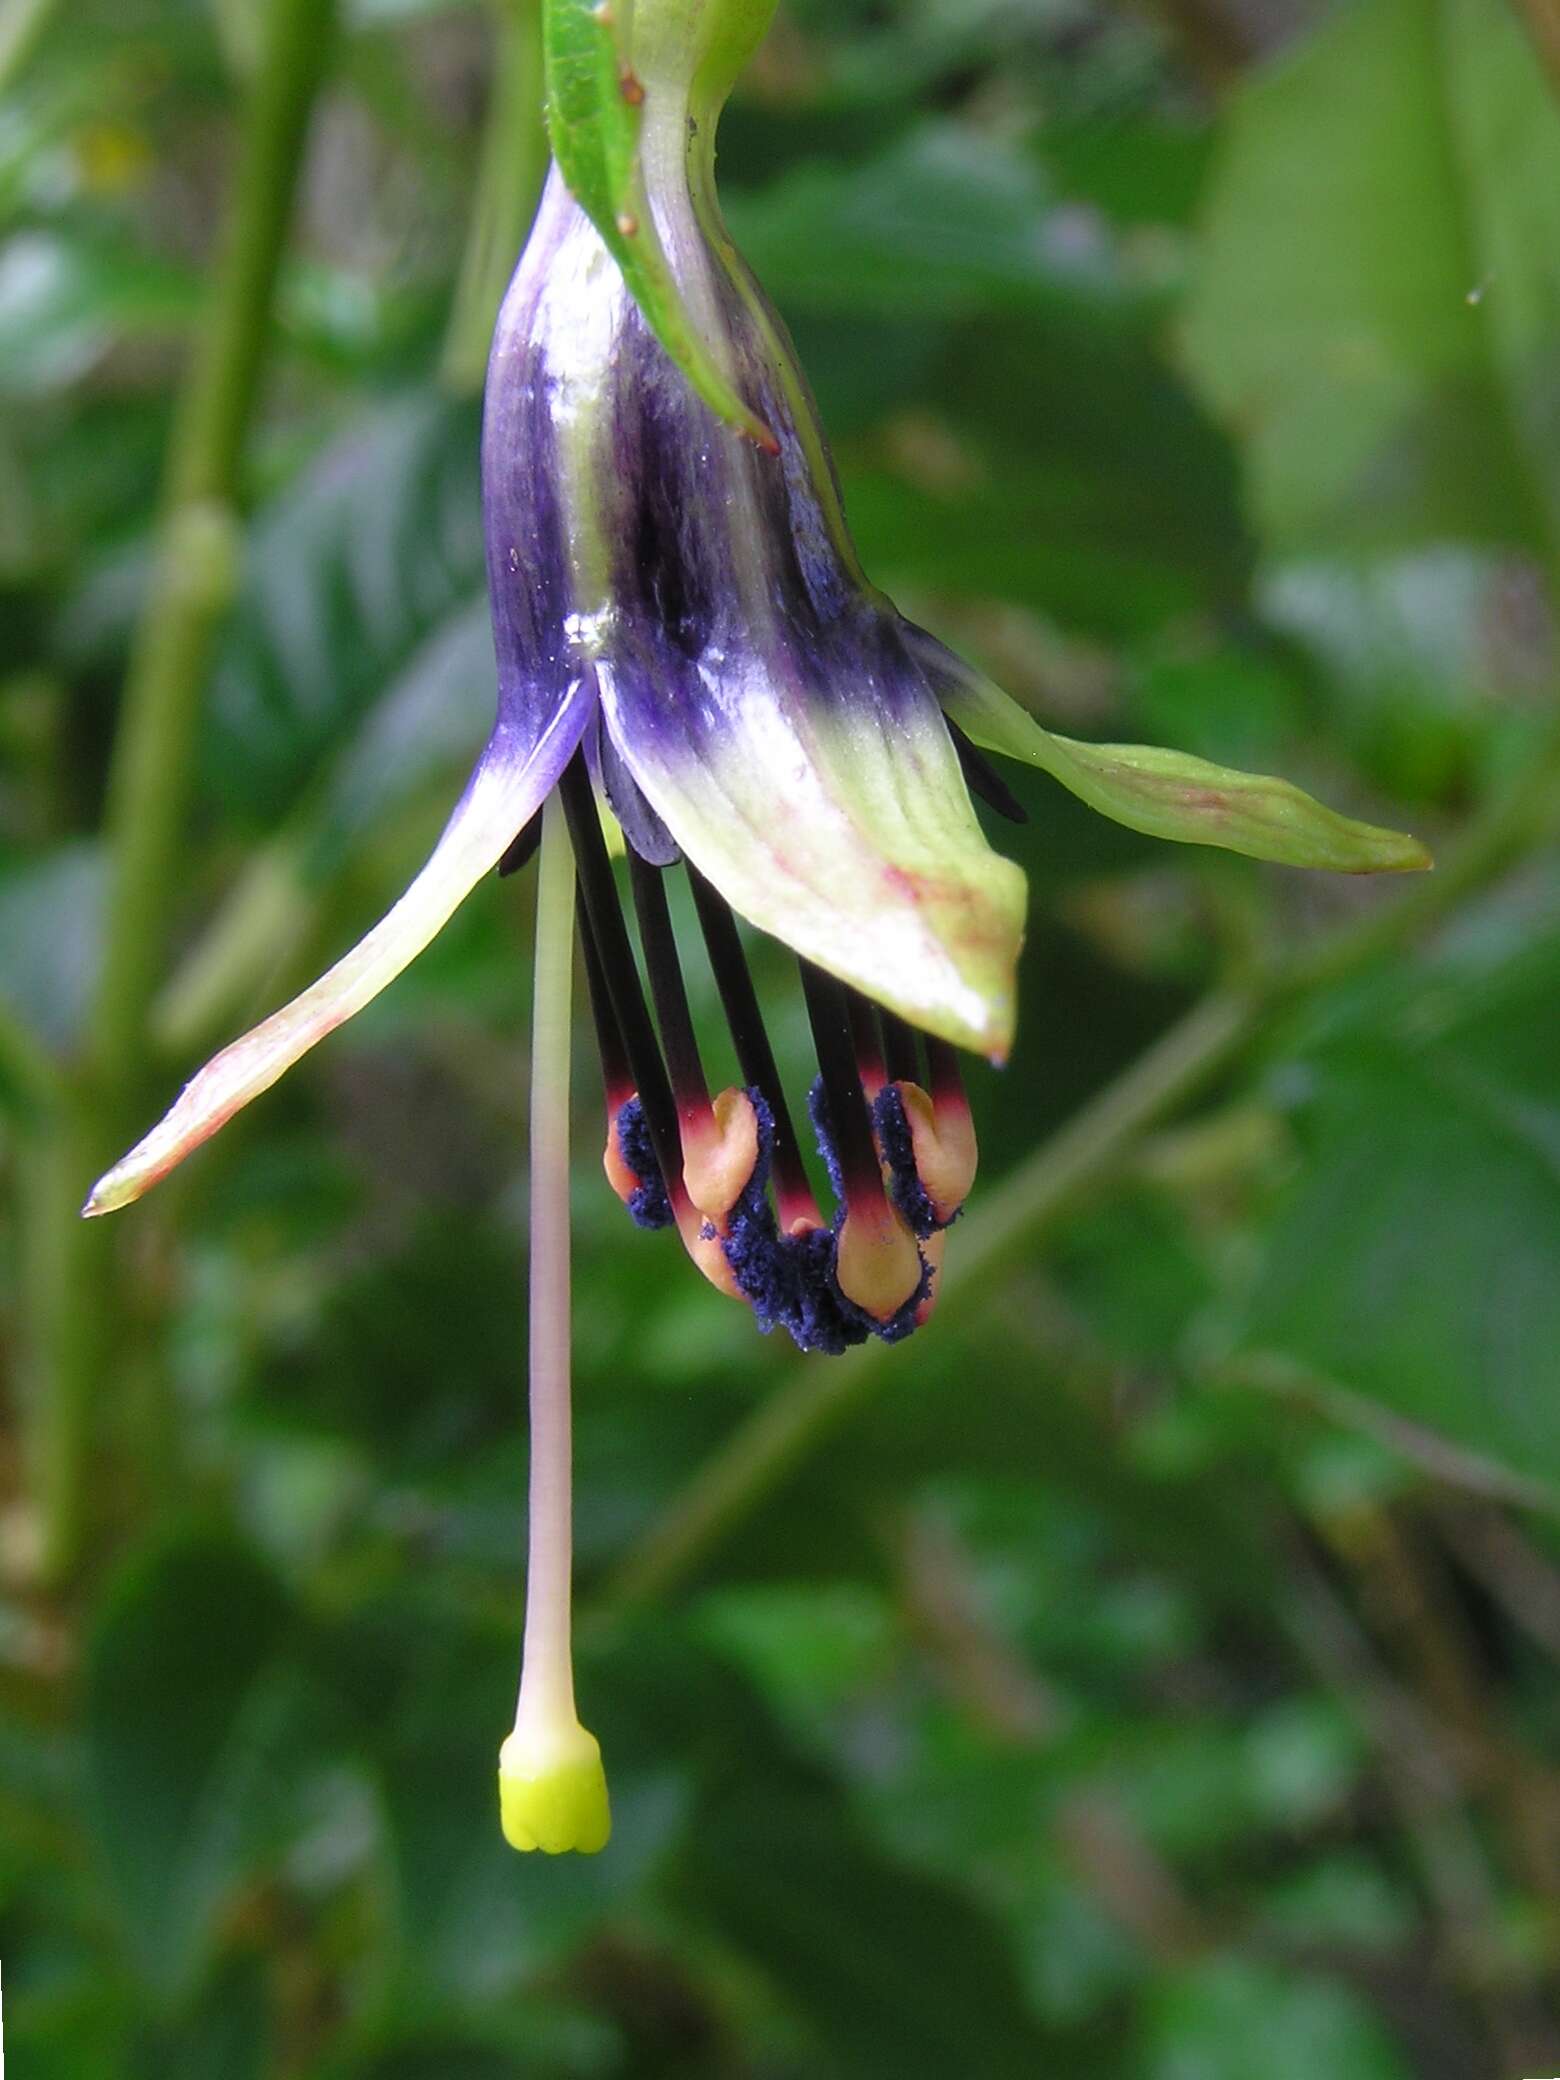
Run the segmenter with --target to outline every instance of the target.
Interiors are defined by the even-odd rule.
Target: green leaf
[[[193,1536],[136,1559],[120,1576],[100,1612],[89,1648],[84,1722],[89,1806],[129,1951],[155,1994],[170,2000],[190,1986],[216,1938],[218,1917],[275,1839],[276,1799],[289,1774],[277,1764],[278,1737],[289,1716],[290,1693],[283,1653],[289,1629],[289,1606],[278,1584],[248,1551],[221,1536]]]
[[[1548,546],[1560,511],[1560,449],[1554,439],[1552,367],[1560,347],[1560,116],[1516,12],[1481,0],[1367,0],[1331,15],[1311,39],[1236,95],[1206,218],[1201,265],[1184,332],[1189,362],[1215,407],[1246,444],[1254,513],[1274,544],[1309,551],[1465,537]]]
[[[915,589],[932,598],[967,596],[987,613],[993,596],[1026,606],[1044,618],[1120,641],[1192,613],[1218,613],[1246,590],[1252,554],[1238,515],[1238,479],[1226,442],[1164,360],[1155,322],[1140,304],[1098,301],[1024,316],[987,307],[979,321],[953,328],[935,373],[920,382],[917,402],[891,427],[892,441],[842,455],[847,507],[868,571],[891,593]]]
[[[220,1974],[204,1996],[195,2014],[179,2024],[150,2033],[137,2048],[131,2080],[261,2080],[274,2055],[262,1967],[252,1959],[243,1959]]]
[[[761,1801],[742,1792],[702,1816],[689,1851],[688,1878],[701,1905],[715,1915],[723,1935],[770,1975],[816,2033],[826,2074],[869,2080],[940,2080],[955,2072],[979,2073],[982,2080],[1032,2080],[1037,2073],[1090,2071],[1031,2014],[1002,1936],[967,1896],[881,1856],[859,1835],[838,1798],[770,1783]]]
[[[1133,2067],[1149,2080],[1311,2080],[1324,2073],[1331,2080],[1407,2080],[1407,2064],[1363,1999],[1344,1984],[1229,1957],[1200,1962],[1166,1977],[1147,2013],[1143,2062]]]
[[[611,8],[593,0],[545,0],[544,27],[548,89],[548,122],[553,152],[567,185],[591,219],[657,339],[699,395],[718,416],[764,449],[775,451],[775,437],[740,398],[717,363],[685,305],[655,225],[640,152],[643,96],[634,80],[623,33],[630,7]]]
[[[344,2080],[557,2080],[580,2067],[548,2057],[538,2058],[529,2046],[525,2054],[443,2036],[424,2039],[355,2061],[344,2069]]]
[[[1343,1391],[1321,1398],[1336,1413],[1383,1411],[1480,1460],[1496,1462],[1529,1486],[1560,1483],[1560,1064],[1553,1045],[1553,1007],[1560,990],[1560,942],[1552,932],[1502,963],[1469,965],[1461,975],[1437,975],[1393,1012],[1374,1001],[1360,1024],[1335,1039],[1314,1061],[1315,1096],[1298,1121],[1308,1161],[1279,1214],[1236,1331],[1242,1352],[1268,1353]]]
[[[198,278],[190,272],[125,246],[63,233],[36,231],[12,239],[0,260],[0,396],[14,403],[47,396],[74,383],[124,338],[162,335],[183,327],[197,308]]]
[[[1259,601],[1265,621],[1293,639],[1319,668],[1331,720],[1354,758],[1393,795],[1459,804],[1477,787],[1480,771],[1515,730],[1530,726],[1535,705],[1548,699],[1554,680],[1553,642],[1538,580],[1515,569],[1509,553],[1445,543],[1400,555],[1353,559],[1325,555],[1276,564],[1263,574]]]
[[[939,686],[947,713],[976,744],[1039,767],[1100,813],[1148,835],[1177,842],[1205,844],[1280,864],[1355,873],[1417,870],[1432,864],[1426,849],[1413,838],[1344,817],[1282,779],[1242,773],[1187,754],[1155,747],[1091,744],[1052,735],[994,686],[967,671]]]
[[[925,122],[880,154],[855,165],[804,163],[755,194],[735,195],[725,211],[735,237],[767,289],[786,310],[958,318],[985,313],[1126,300],[1126,291],[1113,241],[1103,225],[1092,230],[1058,213],[1038,163],[1017,146],[944,119]]]

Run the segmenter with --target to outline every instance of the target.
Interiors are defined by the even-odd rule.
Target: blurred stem
[[[475,395],[482,387],[495,320],[537,202],[548,156],[542,110],[544,94],[540,0],[492,0],[495,40],[494,79],[486,121],[478,183],[443,356],[443,381],[458,395]]]
[[[1344,927],[1312,952],[1205,999],[1083,1109],[1004,1183],[982,1211],[961,1223],[943,1282],[936,1327],[988,1302],[996,1281],[1027,1255],[1052,1223],[1114,1168],[1146,1132],[1159,1126],[1269,1033],[1275,1018],[1357,973],[1442,920],[1536,843],[1553,826],[1560,803],[1560,738],[1557,734],[1471,826],[1444,866],[1362,925]],[[891,1348],[875,1341],[827,1364],[804,1363],[703,1466],[631,1551],[605,1593],[608,1611],[654,1599],[674,1589],[872,1394],[895,1362]]]
[[[23,1020],[0,999],[0,1111],[14,1115],[24,1126],[35,1120],[55,1114],[66,1096],[66,1085],[54,1061]]]
[[[0,6],[0,99],[8,93],[57,9],[60,0],[5,0]]]
[[[147,1038],[160,1061],[187,1061],[211,1052],[217,1036],[233,1023],[261,977],[281,966],[306,938],[319,899],[306,871],[311,819],[296,816],[255,850],[210,924],[180,962],[152,1006]]]
[[[151,1001],[181,890],[179,863],[200,702],[216,635],[232,591],[240,546],[236,508],[241,462],[258,394],[279,264],[292,211],[307,126],[323,76],[336,0],[270,0],[261,62],[247,111],[223,251],[178,405],[168,458],[152,588],[133,647],[110,774],[106,835],[110,871],[102,971],[89,1034],[88,1076],[71,1133],[62,1137],[67,1174],[53,1182],[37,1214],[64,1227],[58,1247],[45,1253],[52,1275],[42,1299],[41,1349],[49,1365],[39,1448],[46,1570],[55,1581],[68,1577],[81,1555],[95,1392],[114,1345],[114,1255],[106,1241],[74,1218],[81,1192],[124,1135],[133,1111]]]
[[[1226,8],[1220,0],[1156,0],[1149,12],[1160,17],[1191,72],[1210,97],[1215,99],[1235,85],[1260,53],[1256,43],[1235,8]]]
[[[1518,0],[1518,7],[1554,92],[1560,96],[1560,0]]]
[[[94,1018],[94,1067],[105,1102],[132,1090],[148,1007],[166,952],[202,691],[217,631],[236,581],[239,544],[236,502],[242,457],[258,394],[280,259],[292,213],[307,126],[322,77],[336,0],[271,0],[262,61],[250,102],[224,251],[177,411],[168,462],[153,589],[133,648],[111,773],[107,825],[112,866],[104,969]]]

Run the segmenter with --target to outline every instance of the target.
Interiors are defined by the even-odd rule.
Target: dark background
[[[593,1065],[580,1047],[576,1192],[582,1709],[608,1755],[618,1831],[599,1861],[517,1860],[497,1836],[493,1761],[513,1703],[522,1543],[528,884],[487,885],[412,972],[142,1208],[83,1235],[72,1215],[88,1180],[200,1058],[347,946],[420,861],[485,730],[492,697],[474,447],[483,338],[541,163],[528,9],[356,0],[323,70],[259,395],[173,564],[210,594],[188,757],[166,736],[178,839],[134,920],[155,990],[118,1056],[98,977],[105,891],[129,886],[124,822],[103,819],[132,642],[161,613],[150,572],[169,428],[211,282],[268,13],[258,0],[11,0],[0,20],[0,1957],[16,2080],[814,2080],[1083,2080],[1508,2080],[1557,2071],[1560,1376],[1560,859],[1550,580],[1560,539],[1560,126],[1533,25],[1495,0],[1158,0],[792,0],[728,116],[721,173],[733,227],[797,332],[873,578],[1055,725],[1270,769],[1434,844],[1441,869],[1412,888],[1290,875],[1136,839],[1023,775],[1030,825],[996,835],[1032,878],[1021,1044],[1006,1075],[972,1070],[986,1162],[974,1212],[952,1237],[946,1315],[901,1352],[804,1365],[625,1220],[600,1179]],[[802,1010],[783,955],[757,954],[777,1033],[800,1075]]]

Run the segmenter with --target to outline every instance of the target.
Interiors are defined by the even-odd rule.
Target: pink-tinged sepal
[[[989,848],[976,821],[948,729],[927,680],[875,616],[836,631],[825,650],[786,635],[765,655],[726,631],[693,657],[670,655],[601,671],[603,715],[619,756],[682,851],[742,915],[822,968],[919,1026],[992,1057],[1005,1057],[1013,1037],[1015,968],[1023,933],[1025,890],[1021,872]]]
[[[194,1077],[159,1124],[95,1185],[82,1210],[88,1218],[115,1212],[143,1195],[313,1047],[371,1002],[430,942],[474,886],[495,868],[536,811],[572,755],[591,710],[590,693],[577,685],[567,690],[537,734],[525,733],[514,716],[502,718],[434,852],[397,904],[346,956],[298,998],[218,1054]]]
[[[1345,817],[1281,778],[1249,774],[1167,748],[1089,743],[1054,735],[982,674],[922,630],[906,625],[907,637],[934,682],[946,714],[975,745],[1035,765],[1103,815],[1152,837],[1219,848],[1277,864],[1350,873],[1419,871],[1434,864],[1425,846],[1412,836]]]

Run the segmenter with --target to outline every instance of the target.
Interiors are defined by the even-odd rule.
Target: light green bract
[[[743,63],[761,40],[773,15],[775,0],[719,8],[702,0],[571,0],[544,0],[548,121],[553,154],[565,182],[594,225],[657,339],[711,411],[769,453],[779,452],[776,437],[743,401],[687,308],[664,247],[647,181],[642,151],[645,100],[665,85],[688,104],[690,125],[714,122]]]
[[[1283,779],[1228,769],[1190,754],[1157,747],[1089,743],[1054,735],[985,677],[943,651],[937,686],[945,713],[978,746],[1040,768],[1099,813],[1155,838],[1220,848],[1276,864],[1357,874],[1425,870],[1433,864],[1429,851],[1413,836],[1345,817]]]

